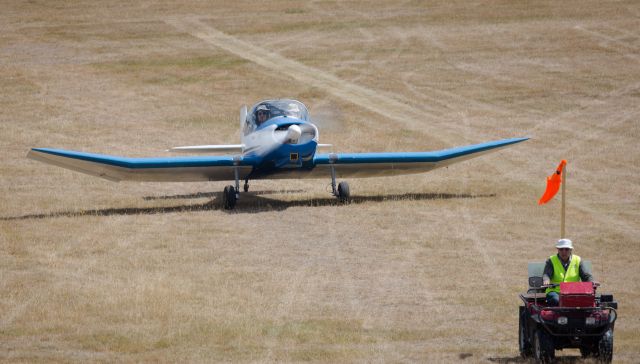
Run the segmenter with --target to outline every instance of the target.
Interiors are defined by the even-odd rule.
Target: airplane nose
[[[301,128],[297,125],[291,125],[288,129],[285,141],[290,144],[294,144],[298,143],[298,141],[302,133]]]

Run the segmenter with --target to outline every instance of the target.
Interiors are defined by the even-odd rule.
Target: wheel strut
[[[238,165],[240,161],[240,157],[238,156],[239,157],[234,157],[234,169],[235,185],[235,189],[236,199],[239,199],[240,184],[239,177],[239,170]]]
[[[334,153],[330,153],[329,156],[329,162],[331,166],[330,168],[331,174],[331,182],[332,192],[333,196],[337,197],[338,193],[336,185],[336,174],[334,164],[337,160],[337,155]]]
[[[332,181],[331,182],[332,192],[333,196],[338,196],[338,192],[336,186],[336,175],[334,166],[332,164],[331,169],[331,177]]]
[[[343,181],[336,185],[336,174],[334,165],[338,158],[336,154],[332,153],[329,156],[331,175],[331,180],[332,194],[339,199],[340,202],[349,202],[350,195],[349,186],[347,182]]]

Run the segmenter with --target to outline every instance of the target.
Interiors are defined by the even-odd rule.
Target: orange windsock
[[[547,185],[546,190],[543,195],[540,199],[538,203],[540,205],[544,204],[551,200],[555,196],[559,189],[562,181],[562,172],[566,164],[566,160],[562,160],[558,166],[556,170],[552,175],[547,177]]]

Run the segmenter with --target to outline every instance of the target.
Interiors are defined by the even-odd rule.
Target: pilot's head
[[[255,115],[256,125],[260,125],[266,121],[270,118],[270,112],[267,106],[263,104],[264,105],[260,105],[256,108]]]

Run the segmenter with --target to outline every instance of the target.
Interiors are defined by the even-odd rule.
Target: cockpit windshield
[[[281,100],[268,100],[255,104],[250,110],[247,116],[247,123],[256,127],[261,125],[274,117],[292,117],[304,121],[308,121],[308,112],[305,106],[301,102],[294,100],[285,99]]]

